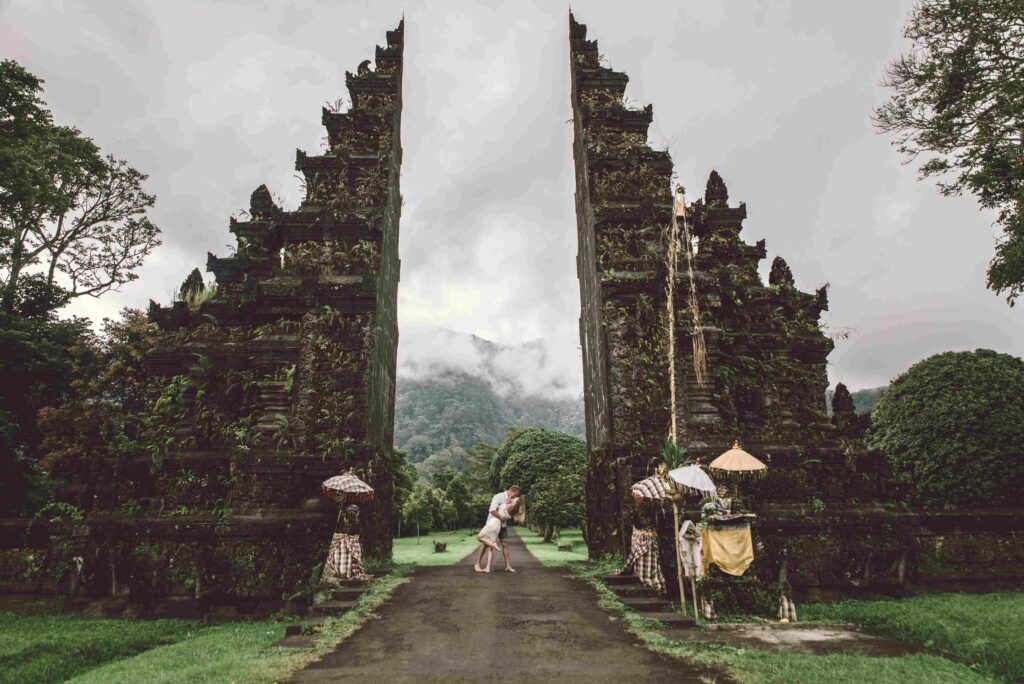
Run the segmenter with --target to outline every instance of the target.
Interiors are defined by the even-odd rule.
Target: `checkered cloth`
[[[363,580],[371,578],[364,571],[361,558],[362,554],[359,536],[340,533],[335,533],[332,538],[331,544],[329,548],[321,582],[323,584],[330,584],[337,580],[346,579],[356,579]]]
[[[672,495],[671,491],[669,490],[670,484],[659,476],[654,476],[648,477],[633,484],[631,488],[631,492],[632,496],[654,501],[666,499],[670,499]]]
[[[654,531],[640,530],[634,527],[632,533],[630,554],[625,563],[622,573],[632,570],[642,583],[660,593],[665,592],[665,580],[658,559],[658,545],[657,536]]]

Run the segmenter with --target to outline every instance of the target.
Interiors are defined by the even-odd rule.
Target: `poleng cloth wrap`
[[[658,558],[658,544],[657,535],[654,531],[640,530],[634,527],[632,533],[630,554],[626,561],[622,572],[632,569],[634,573],[642,583],[660,593],[665,592],[665,582]]]
[[[321,581],[322,585],[333,584],[343,579],[354,579],[363,580],[371,578],[364,571],[362,563],[362,551],[359,536],[341,533],[335,533],[332,538],[327,557]]]
[[[705,572],[712,563],[716,565],[725,573],[736,576],[743,575],[754,559],[751,529],[749,525],[744,527],[729,529],[719,529],[709,528],[701,530],[703,564]]]

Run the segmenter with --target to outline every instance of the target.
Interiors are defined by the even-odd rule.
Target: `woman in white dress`
[[[482,568],[476,563],[473,568],[478,572],[489,573],[494,551],[500,549],[498,542],[499,536],[503,522],[513,518],[520,522],[524,519],[524,506],[522,497],[514,497],[509,499],[507,503],[499,504],[497,511],[499,517],[489,515],[486,523],[479,533],[478,538],[481,544],[480,554],[486,548],[487,556],[486,567]]]

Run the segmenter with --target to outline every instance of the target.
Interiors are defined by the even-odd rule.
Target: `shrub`
[[[541,525],[559,528],[577,527],[582,526],[586,518],[584,466],[574,463],[572,467],[553,476],[547,477],[535,485],[529,498],[528,511],[531,521]]]
[[[1020,488],[1024,483],[1024,360],[1008,355],[980,349],[973,352],[946,352],[917,363],[894,381],[882,395],[872,413],[873,423],[866,436],[867,445],[886,453],[896,475],[911,485],[914,499],[919,505],[934,506],[946,502],[962,505],[993,506],[1018,504]]]
[[[574,471],[582,473],[586,466],[586,444],[580,439],[571,435],[547,429],[527,429],[506,442],[496,456],[495,461],[507,451],[502,468],[501,466],[499,488],[504,489],[512,485],[519,485],[521,493],[528,501],[535,486],[547,479],[553,478],[567,471]]]

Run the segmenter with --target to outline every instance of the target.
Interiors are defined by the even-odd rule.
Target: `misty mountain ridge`
[[[556,362],[545,339],[537,339],[517,345],[502,344],[471,334],[431,325],[416,324],[402,326],[402,342],[399,347],[398,372],[399,380],[429,378],[451,371],[460,372],[486,380],[499,395],[510,395],[570,399],[582,402],[581,361],[576,361],[570,368],[567,362]]]
[[[572,386],[571,375],[551,365],[544,340],[536,340],[517,346],[499,344],[477,336],[429,326],[416,331],[415,343],[409,344],[405,335],[402,342],[411,349],[400,348],[395,408],[395,447],[408,451],[411,462],[420,463],[446,449],[471,449],[477,442],[500,445],[509,428],[518,426],[550,428],[582,437],[585,433],[582,396],[567,396]]]

